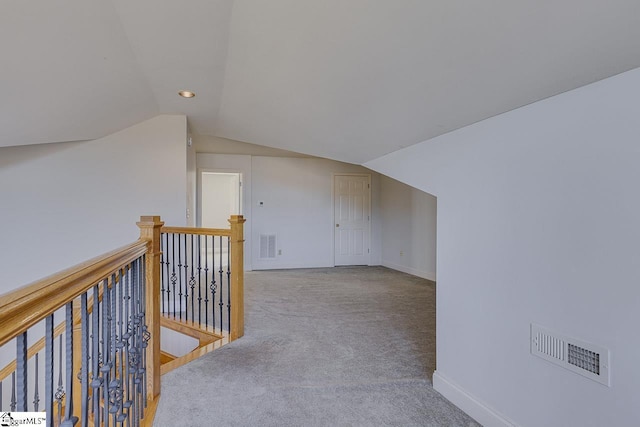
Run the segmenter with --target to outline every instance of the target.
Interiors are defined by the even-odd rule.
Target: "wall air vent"
[[[531,354],[535,355],[607,386],[610,386],[609,363],[609,350],[577,339],[565,336],[535,324],[531,324]]]
[[[276,259],[276,234],[260,234],[260,253],[259,255],[260,259]]]

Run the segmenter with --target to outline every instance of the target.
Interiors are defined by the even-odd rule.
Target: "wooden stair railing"
[[[187,353],[179,357],[172,354],[165,354],[160,373],[165,373],[182,365],[244,335],[244,274],[243,226],[245,219],[240,215],[232,215],[229,220],[230,229],[221,229],[182,227],[162,227],[161,231],[160,292],[161,326],[198,340],[198,345]]]
[[[134,362],[132,354],[145,355],[146,325],[150,321],[140,303],[146,299],[144,293],[147,283],[143,277],[149,241],[141,239],[136,242],[88,261],[0,297],[0,347],[12,341],[16,343],[15,358],[1,370],[0,381],[7,385],[4,381],[11,374],[10,401],[3,400],[1,409],[5,411],[30,412],[46,411],[47,425],[71,426],[80,419],[82,425],[99,424],[104,414],[105,424],[116,416],[129,418],[134,426],[144,421],[145,409],[151,407],[157,395],[152,394],[152,388],[146,389],[145,384],[133,385],[144,378],[145,362],[138,357]],[[116,331],[121,331],[127,318],[123,314],[124,305],[132,320],[131,340],[124,340],[121,332],[117,343],[127,343],[116,349]],[[27,348],[28,337],[44,336]],[[123,302],[124,288],[133,297]],[[125,352],[127,362],[132,362],[125,367],[116,358],[124,359]],[[117,392],[126,392],[128,400],[124,402],[124,395],[118,399]],[[121,303],[119,313],[115,308],[117,303]],[[109,410],[117,408],[112,418]],[[94,377],[89,385],[89,374]],[[62,313],[65,320],[59,321]],[[43,320],[45,332],[41,328]]]
[[[244,331],[243,280],[243,216],[232,216],[230,230],[217,230],[165,227],[159,216],[143,216],[139,222],[140,239],[133,243],[6,294],[0,295],[0,411],[46,411],[48,425],[73,426],[78,420],[81,426],[117,425],[151,425],[160,393],[160,375],[243,335]],[[228,293],[227,306],[229,315],[228,330],[212,330],[210,325],[196,325],[193,321],[179,320],[161,313],[161,265],[162,233],[171,233],[228,237],[229,259],[227,266]],[[200,346],[186,356],[178,357],[160,350],[160,329],[161,325],[197,338]],[[7,345],[15,342],[14,359],[6,357]]]

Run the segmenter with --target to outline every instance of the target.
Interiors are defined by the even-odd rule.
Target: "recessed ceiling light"
[[[190,91],[182,90],[184,91],[179,91],[178,94],[182,97],[186,98],[190,98],[195,97],[195,93]]]

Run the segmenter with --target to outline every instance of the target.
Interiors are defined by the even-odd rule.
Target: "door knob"
[[[336,224],[336,227],[340,227],[340,225],[338,224]]]

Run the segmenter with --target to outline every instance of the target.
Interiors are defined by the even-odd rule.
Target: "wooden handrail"
[[[42,337],[28,348],[27,356],[27,360],[29,360],[34,356],[45,348],[45,338]],[[14,360],[0,370],[0,382],[9,376],[16,368],[16,361]],[[66,325],[66,321],[62,320],[54,329],[53,334],[54,339],[59,337],[65,331]],[[73,324],[78,326],[81,322],[81,318],[80,313],[76,311],[73,317]],[[88,300],[88,306],[87,311],[89,314],[93,312],[93,302],[94,296],[92,295]],[[98,301],[102,301],[104,287],[102,285],[99,289]],[[107,278],[109,288],[112,284],[111,278]]]
[[[161,228],[161,232],[164,233],[188,234],[201,235],[227,236],[230,237],[232,232],[231,229],[223,229],[205,228],[183,227],[168,227],[166,226]]]
[[[108,277],[112,272],[145,254],[147,250],[147,240],[141,239],[135,242],[82,263],[53,275],[20,288],[14,291],[0,296],[0,347],[6,343],[91,288],[98,282]]]

